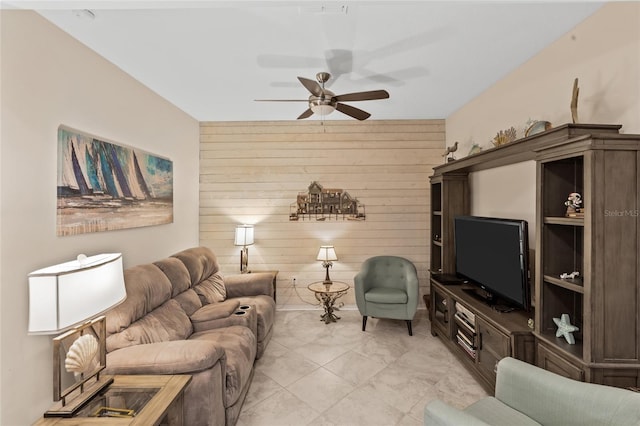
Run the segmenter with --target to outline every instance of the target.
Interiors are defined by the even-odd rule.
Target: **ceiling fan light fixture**
[[[328,104],[311,104],[310,107],[312,111],[316,114],[323,116],[329,115],[331,113],[335,110],[335,106]]]

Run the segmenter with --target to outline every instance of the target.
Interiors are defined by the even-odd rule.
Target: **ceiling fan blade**
[[[340,95],[334,97],[335,100],[339,102],[348,101],[361,101],[370,100],[385,99],[389,98],[389,93],[385,90],[373,90],[375,91],[358,92]]]
[[[299,119],[304,119],[309,117],[314,114],[313,113],[313,112],[309,107],[308,109],[304,111],[301,115],[296,118]]]
[[[307,102],[310,100],[306,99],[254,99],[254,101],[259,102]]]
[[[316,81],[312,80],[302,77],[297,77],[301,83],[305,86],[310,93],[314,95],[319,97],[323,95],[325,93],[324,92],[321,86]]]
[[[362,121],[370,117],[372,115],[367,112],[349,105],[338,103],[336,105],[336,109],[341,112],[352,117]]]

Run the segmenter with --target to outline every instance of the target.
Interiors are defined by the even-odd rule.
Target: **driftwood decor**
[[[342,189],[330,188],[325,188],[314,180],[309,186],[307,192],[302,192],[297,195],[296,202],[291,204],[290,211],[289,220],[294,221],[302,219],[323,221],[328,219],[343,220],[365,220],[365,206],[347,192]]]

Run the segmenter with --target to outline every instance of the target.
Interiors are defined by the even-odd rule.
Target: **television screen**
[[[457,274],[483,289],[492,296],[496,296],[503,299],[511,305],[528,310],[530,305],[528,263],[528,239],[527,222],[522,220],[491,218],[472,216],[456,216],[454,220],[454,224],[456,267]]]

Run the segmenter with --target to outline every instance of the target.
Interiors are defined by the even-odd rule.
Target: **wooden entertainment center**
[[[476,374],[491,393],[495,385],[495,366],[502,357],[511,356],[574,379],[620,387],[640,387],[640,210],[640,135],[619,134],[620,125],[566,124],[435,168],[431,181],[431,329],[472,372]],[[454,216],[470,214],[469,173],[517,163],[525,161],[536,161],[536,182],[524,182],[536,187],[536,215],[535,232],[536,237],[535,258],[530,260],[534,280],[531,284],[535,307],[530,311],[498,312],[463,289],[465,285],[445,285],[436,278],[438,274],[455,274]],[[576,344],[569,344],[564,337],[556,337],[555,319],[563,314],[568,314],[572,324],[580,328],[574,334]],[[584,202],[582,215],[567,218],[565,202],[569,193],[580,193]],[[561,273],[580,273],[576,279],[560,278]]]

